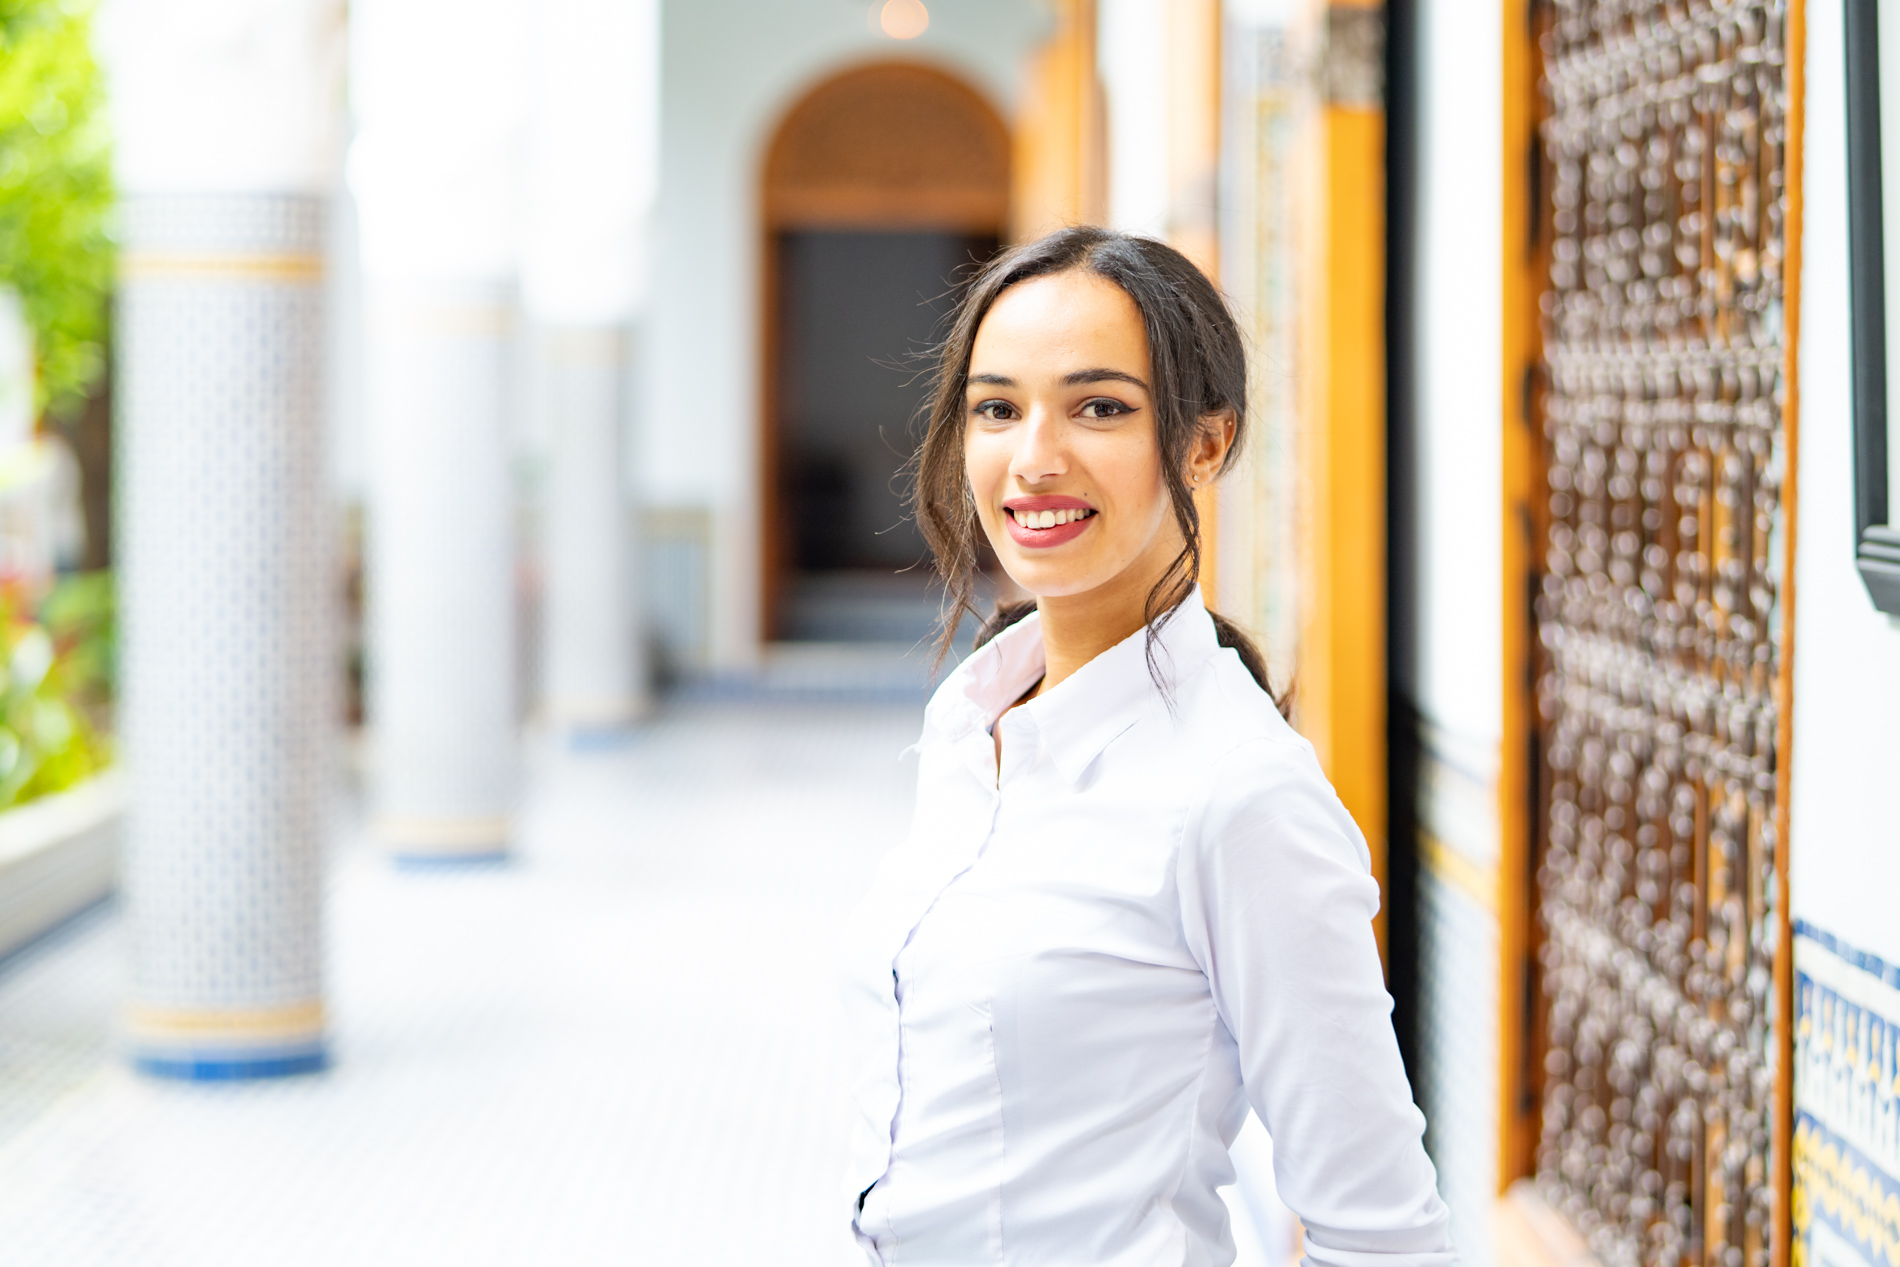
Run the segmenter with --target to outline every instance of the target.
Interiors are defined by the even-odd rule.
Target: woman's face
[[[965,467],[983,528],[1007,573],[1025,590],[1042,600],[1087,594],[1118,580],[1137,583],[1142,596],[1179,553],[1183,543],[1164,481],[1152,402],[1149,348],[1141,313],[1123,289],[1088,272],[1072,271],[1017,283],[999,296],[980,325],[973,344],[966,400]],[[1198,451],[1195,467],[1207,465]]]

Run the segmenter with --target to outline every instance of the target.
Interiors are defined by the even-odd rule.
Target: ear
[[[1197,488],[1208,486],[1221,470],[1237,433],[1238,424],[1236,412],[1230,409],[1202,416],[1200,429],[1190,449],[1187,473],[1190,485]]]

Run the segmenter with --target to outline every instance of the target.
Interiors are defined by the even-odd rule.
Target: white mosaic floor
[[[243,1086],[178,1086],[129,1075],[109,1054],[119,969],[118,924],[109,909],[89,916],[0,970],[0,1261],[11,1267],[358,1267],[362,1265],[788,1265],[852,1261],[836,1201],[844,1118],[834,1069],[833,931],[907,821],[915,763],[895,759],[917,730],[915,705],[701,703],[676,710],[618,749],[544,753],[537,761],[518,860],[502,869],[398,872],[350,842],[340,852],[330,913],[336,1067],[322,1076]]]

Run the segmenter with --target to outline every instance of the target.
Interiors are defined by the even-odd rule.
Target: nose
[[[1046,409],[1036,405],[1029,410],[1023,426],[1017,432],[1019,441],[1009,467],[1009,474],[1024,485],[1031,486],[1065,474],[1067,467],[1062,420]]]

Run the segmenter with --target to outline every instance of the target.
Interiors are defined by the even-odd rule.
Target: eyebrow
[[[1148,392],[1148,385],[1139,377],[1116,370],[1104,368],[1094,368],[1074,372],[1065,376],[1062,383],[1066,386],[1070,386],[1096,382],[1115,381],[1126,382]]]
[[[1121,371],[1105,368],[1091,368],[1070,373],[1062,378],[1062,385],[1070,386],[1109,381],[1125,382],[1146,391],[1150,390],[1147,384],[1138,377]],[[1007,376],[992,374],[972,374],[966,380],[969,385],[983,385],[1009,387],[1018,386],[1016,380]]]

